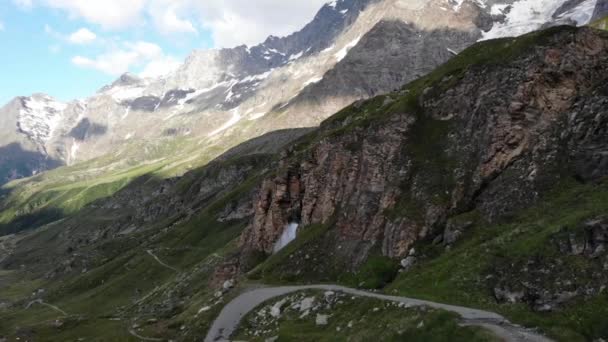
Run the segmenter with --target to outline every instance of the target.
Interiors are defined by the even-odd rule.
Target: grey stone
[[[321,326],[327,325],[328,323],[329,317],[328,315],[318,314],[317,315],[315,321],[316,325]]]
[[[413,256],[408,256],[408,257],[402,260],[401,261],[400,263],[403,269],[406,271],[412,268],[415,264],[417,260],[417,258]]]
[[[302,312],[310,310],[313,306],[315,301],[315,297],[309,297],[302,299],[302,300],[299,305],[299,310]]]

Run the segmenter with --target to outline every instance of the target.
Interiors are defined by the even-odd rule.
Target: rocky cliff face
[[[412,83],[401,91],[353,105],[323,124],[317,135],[291,149],[284,157],[276,175],[264,181],[254,206],[255,215],[240,241],[244,250],[271,253],[275,242],[289,223],[299,223],[302,231],[315,224],[329,224],[333,229],[334,242],[324,247],[334,249],[331,253],[347,259],[350,266],[358,265],[373,248],[393,258],[405,257],[416,241],[423,239],[443,239],[446,227],[455,227],[452,217],[475,210],[491,222],[533,203],[563,178],[574,177],[583,182],[592,182],[608,175],[606,165],[608,114],[603,106],[607,103],[606,80],[608,36],[593,30],[560,27],[540,34],[533,34],[517,40],[496,41],[478,48],[496,50],[490,55],[475,61],[480,52],[474,47],[422,80]]]

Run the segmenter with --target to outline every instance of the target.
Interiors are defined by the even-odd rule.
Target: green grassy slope
[[[3,187],[0,199],[0,233],[13,233],[23,229],[31,229],[75,213],[88,204],[114,194],[142,175],[152,175],[164,178],[182,174],[188,170],[203,165],[211,160],[217,154],[197,152],[196,142],[184,139],[176,139],[143,146],[139,142],[126,146],[118,153],[105,156],[72,166],[59,168],[33,177],[12,182]]]
[[[25,338],[29,336],[37,340],[75,340],[80,337],[96,336],[100,341],[133,339],[129,331],[135,324],[141,336],[168,338],[172,336],[188,334],[199,336],[207,329],[210,322],[221,307],[208,284],[215,268],[227,253],[232,253],[236,247],[235,242],[245,223],[238,221],[222,223],[217,222],[214,210],[208,209],[202,211],[190,220],[167,231],[162,231],[151,236],[148,232],[110,241],[93,249],[104,252],[94,267],[84,273],[53,281],[42,280],[38,278],[28,279],[28,275],[17,270],[0,275],[0,282],[14,283],[0,288],[0,302],[20,303],[10,309],[6,308],[0,309],[0,330],[10,338]],[[67,312],[67,316],[45,306],[35,304],[28,309],[24,309],[37,289],[44,289],[45,301]],[[213,306],[212,310],[197,316],[198,310],[205,306]],[[148,251],[150,251],[170,268],[158,262]],[[49,234],[62,228],[58,226],[49,228]]]
[[[493,225],[478,221],[467,233],[467,237],[450,251],[432,251],[433,246],[421,245],[421,249],[428,248],[430,257],[410,272],[401,275],[388,287],[388,291],[396,290],[399,294],[456,304],[469,305],[501,312],[516,322],[540,327],[551,336],[561,341],[585,341],[607,336],[608,294],[584,296],[580,294],[579,299],[554,312],[535,312],[523,304],[498,304],[494,297],[492,277],[497,269],[501,269],[508,265],[525,265],[531,260],[539,261],[541,266],[551,270],[542,281],[548,288],[557,282],[570,281],[575,286],[583,287],[592,281],[590,277],[594,270],[605,273],[600,261],[581,256],[562,255],[555,240],[565,232],[577,232],[582,222],[608,213],[608,183],[583,185],[572,182],[560,187],[536,206],[520,213],[513,219]],[[538,275],[531,266],[529,271],[511,272],[512,282],[534,283]],[[555,264],[560,265],[555,270],[550,267]]]
[[[202,198],[201,207],[186,217],[181,214],[169,215],[161,220],[143,223],[137,232],[83,245],[76,249],[65,251],[69,239],[63,238],[68,224],[72,234],[94,234],[97,229],[129,215],[121,208],[106,212],[104,208],[86,207],[62,221],[51,224],[42,229],[20,235],[21,248],[14,257],[12,270],[0,274],[0,303],[9,303],[0,307],[0,337],[42,340],[76,340],[81,337],[95,336],[101,340],[138,340],[131,335],[130,329],[142,336],[167,338],[176,337],[199,336],[204,333],[224,302],[215,298],[215,290],[209,286],[216,267],[229,255],[236,251],[236,241],[246,223],[244,219],[220,222],[218,218],[227,205],[248,194],[257,183],[259,172],[266,167],[272,155],[235,155],[230,158],[212,163],[203,168],[190,172],[171,183],[176,195],[185,196],[201,186],[198,182],[207,177],[215,179],[223,169],[242,168],[248,170],[249,178],[239,184],[232,184]],[[153,191],[159,178],[151,175],[135,179],[128,187],[151,187]],[[34,298],[43,298],[46,303],[61,308],[66,314],[41,303],[31,303]],[[47,265],[50,254],[55,256],[56,264],[42,270],[38,264]],[[49,272],[59,265],[68,272],[55,275]],[[204,312],[198,313],[201,307],[211,307]],[[19,261],[29,266],[20,268]],[[86,266],[78,262],[86,258]]]
[[[353,297],[338,293],[328,296],[321,292],[309,291],[280,298],[261,305],[249,314],[233,337],[235,340],[252,341],[265,341],[271,338],[278,338],[277,341],[404,341],[420,342],[445,341],[457,342],[490,341],[499,341],[492,334],[481,329],[477,328],[459,326],[457,315],[425,308],[406,308],[395,303],[390,303],[368,298]],[[305,298],[314,298],[313,311],[305,316],[294,304],[300,303]],[[272,318],[269,314],[269,307],[284,300],[280,318]],[[328,325],[319,326],[315,323],[317,314],[328,315]]]

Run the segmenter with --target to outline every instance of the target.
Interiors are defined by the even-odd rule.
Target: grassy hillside
[[[0,233],[13,233],[23,229],[31,229],[77,212],[85,206],[99,199],[111,196],[142,175],[156,175],[160,177],[167,177],[177,175],[208,162],[214,155],[195,153],[196,148],[193,141],[176,139],[155,144],[142,146],[139,142],[124,147],[123,151],[72,166],[59,168],[27,179],[18,180],[4,186],[0,195]]]
[[[276,337],[280,341],[368,341],[372,340],[383,341],[418,341],[422,342],[439,341],[463,342],[484,341],[499,341],[491,333],[479,328],[459,326],[457,315],[441,311],[421,307],[407,308],[403,305],[367,298],[355,297],[338,293],[327,293],[311,291],[295,294],[270,301],[253,310],[244,320],[239,330],[233,336],[236,340],[251,341],[265,341]],[[302,312],[298,306],[306,298],[313,302],[310,312]],[[317,325],[316,320],[317,315],[328,315],[327,325]],[[270,315],[271,308],[276,305],[281,308],[280,317],[274,317]]]
[[[237,221],[218,223],[212,204],[209,209],[201,211],[190,220],[169,230],[136,234],[90,247],[91,253],[100,254],[92,268],[60,280],[48,281],[18,270],[4,272],[0,277],[0,301],[14,304],[11,308],[4,307],[0,308],[0,330],[10,339],[18,337],[40,340],[75,340],[81,337],[96,336],[99,341],[116,340],[140,340],[131,334],[132,329],[142,336],[167,338],[173,336],[202,336],[224,301],[215,297],[213,289],[208,286],[214,270],[227,254],[232,253],[236,247],[235,241],[242,229],[245,222]],[[52,225],[45,231],[36,235],[43,249],[45,240],[61,232],[61,225]],[[31,302],[40,296],[44,297],[44,302],[59,308],[63,313],[43,304]],[[196,314],[205,305],[212,308],[201,314]],[[237,190],[226,197],[234,196],[242,190]]]
[[[608,313],[608,293],[579,293],[576,300],[547,312],[536,311],[524,304],[497,303],[494,290],[499,277],[507,277],[510,284],[529,284],[549,288],[564,286],[563,292],[584,288],[593,283],[608,281],[605,271],[605,260],[593,259],[580,255],[565,255],[559,248],[559,241],[570,234],[582,234],[581,224],[587,220],[608,215],[608,181],[601,184],[582,185],[574,182],[563,184],[536,206],[520,213],[513,218],[497,224],[489,224],[478,220],[466,233],[466,237],[451,249],[443,251],[440,247],[425,243],[418,246],[428,257],[412,271],[400,275],[386,290],[392,292],[438,301],[490,309],[503,313],[515,322],[540,327],[549,335],[561,341],[586,341],[608,336],[606,321]]]

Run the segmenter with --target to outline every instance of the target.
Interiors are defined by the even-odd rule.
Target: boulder
[[[317,326],[324,326],[328,324],[329,315],[328,317],[328,315],[318,314],[317,314],[315,322]]]
[[[414,256],[408,256],[408,257],[402,260],[401,261],[400,263],[402,267],[405,271],[410,270],[415,264],[417,260],[418,259]]]
[[[234,279],[228,279],[230,280],[226,280],[223,284],[223,288],[224,290],[228,290],[234,287],[235,283]]]
[[[302,300],[299,305],[299,309],[301,313],[302,312],[310,310],[313,306],[315,301],[315,297],[309,297],[302,299]]]
[[[278,318],[281,314],[281,310],[282,306],[286,303],[286,299],[284,299],[274,304],[271,309],[270,313],[272,317]]]
[[[496,299],[500,302],[516,303],[521,302],[524,297],[524,292],[516,291],[512,291],[507,288],[498,287],[494,288],[494,294]]]

